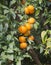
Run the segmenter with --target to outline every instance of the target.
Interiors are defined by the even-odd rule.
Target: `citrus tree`
[[[0,0],[0,65],[22,65],[24,64],[24,61],[23,64],[22,63],[22,61],[25,57],[31,59],[32,62],[33,60],[33,65],[47,65],[47,64],[51,65],[51,8],[50,10],[51,4],[51,0]]]

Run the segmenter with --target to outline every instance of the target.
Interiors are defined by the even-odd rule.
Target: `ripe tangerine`
[[[19,42],[26,42],[26,38],[24,36],[20,36],[19,38]]]
[[[26,6],[24,12],[25,10],[25,14],[29,14],[29,11],[27,7]]]
[[[29,14],[33,14],[34,12],[34,6],[32,5],[30,5],[27,7],[29,11]]]
[[[25,27],[29,30],[33,29],[32,28],[31,24],[29,23],[25,23]]]
[[[21,25],[18,29],[19,32],[23,34],[27,32],[27,28],[26,27],[22,25],[22,27]]]
[[[20,46],[21,49],[23,49],[27,48],[27,43],[21,43]]]
[[[30,18],[29,18],[27,22],[31,24],[35,23],[35,19],[32,17]]]
[[[30,31],[28,31],[23,35],[25,36],[29,36],[30,35]]]
[[[33,41],[35,39],[34,36],[29,36],[28,40],[32,40]]]

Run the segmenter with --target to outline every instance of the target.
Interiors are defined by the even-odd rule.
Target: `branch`
[[[37,65],[42,65],[37,55],[33,49],[29,49],[28,52],[31,56],[34,61],[35,61]]]

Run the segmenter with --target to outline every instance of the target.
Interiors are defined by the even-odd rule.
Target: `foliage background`
[[[32,61],[33,61],[31,57],[28,53],[29,52],[26,52],[24,51],[28,49],[21,50],[19,47],[19,43],[18,38],[20,35],[18,32],[18,27],[22,24],[24,24],[25,20],[26,22],[29,17],[34,17],[36,19],[36,23],[33,25],[33,29],[31,31],[31,35],[33,34],[35,38],[35,41],[29,43],[31,46],[32,44],[33,50],[34,48],[36,52],[39,56],[39,58],[42,63],[42,64],[51,63],[51,59],[50,61],[51,57],[51,2],[48,0],[26,0],[26,3],[24,4],[21,3],[21,0],[0,0],[0,65],[21,65],[21,59],[22,61],[25,57],[29,57],[31,60]],[[24,8],[29,5],[30,5],[30,4],[34,6],[35,8],[35,13],[32,15],[26,15],[24,12]]]

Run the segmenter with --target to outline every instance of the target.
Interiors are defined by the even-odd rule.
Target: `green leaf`
[[[39,24],[40,23],[36,22],[33,27],[34,27],[35,31],[36,30],[39,28]]]
[[[18,57],[17,60],[16,65],[21,65],[21,61],[23,58],[22,57]]]
[[[51,40],[51,38],[48,38],[47,41],[50,42]]]
[[[40,47],[40,52],[41,54],[44,50],[44,48],[42,47]]]
[[[27,52],[24,56],[23,54],[23,58],[27,57],[31,58],[31,57]]]
[[[43,0],[39,0],[39,4],[41,4]]]
[[[0,25],[0,31],[4,30],[3,29],[3,25],[1,23]]]
[[[2,19],[6,17],[5,15],[1,15],[0,13],[0,19]]]
[[[45,44],[47,39],[47,32],[46,31],[42,31],[41,34],[41,36],[43,44]]]
[[[6,58],[13,61],[13,55],[8,55],[10,54],[6,55]]]
[[[7,41],[9,41],[13,38],[12,37],[11,35],[7,35]]]
[[[7,58],[4,51],[3,53],[2,51],[1,56],[1,58],[4,60]]]
[[[11,31],[11,34],[12,36],[18,32],[15,31]]]
[[[45,48],[51,48],[51,42],[49,42],[51,41],[47,42],[47,47]]]
[[[51,35],[51,30],[49,30],[49,34]]]
[[[40,11],[39,8],[37,11],[36,9],[35,16],[35,17],[39,15]]]
[[[7,50],[7,46],[5,46],[1,47],[5,50]]]
[[[16,65],[21,65],[21,60],[20,60],[18,61],[17,61]]]
[[[0,65],[1,65],[2,60],[1,62],[0,60]]]
[[[13,18],[14,20],[16,16],[16,15],[12,8],[9,10],[9,11]]]
[[[4,31],[7,31],[9,26],[8,23],[5,23]]]
[[[10,6],[14,4],[16,1],[17,0],[13,0],[10,2]]]
[[[4,12],[4,14],[6,14],[10,11],[5,9]]]
[[[8,7],[4,5],[3,6],[0,2],[0,7],[5,8],[3,9],[8,9]]]
[[[44,53],[44,55],[45,55],[49,54],[49,50],[47,48]]]
[[[9,46],[7,50],[6,49],[6,53],[13,53],[13,47],[15,43],[14,42],[10,42],[12,43],[9,43]]]
[[[45,25],[50,22],[48,21],[50,20],[45,20],[47,21],[43,24]]]

